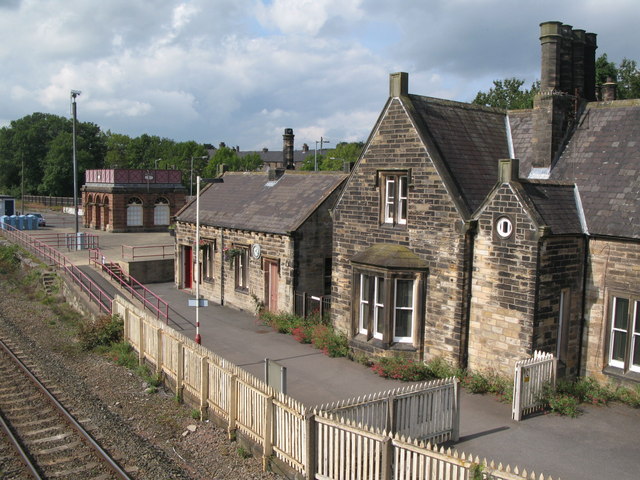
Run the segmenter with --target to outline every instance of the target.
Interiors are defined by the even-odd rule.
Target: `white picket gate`
[[[532,413],[543,408],[544,405],[541,399],[545,386],[550,385],[554,388],[556,381],[557,361],[553,354],[539,351],[535,351],[533,358],[523,360],[516,362],[515,368],[512,413],[512,418],[517,421],[520,421],[524,415]]]

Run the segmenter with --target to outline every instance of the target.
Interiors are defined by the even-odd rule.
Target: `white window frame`
[[[202,277],[205,282],[212,282],[214,279],[215,255],[215,240],[204,239],[200,241],[205,248],[203,248],[202,262],[202,266],[201,270],[202,274]]]
[[[640,342],[640,300],[636,298],[620,296],[612,296],[611,304],[610,323],[610,336],[609,343],[608,364],[613,367],[640,373],[640,359],[638,359],[639,364],[633,365],[633,355],[635,348],[636,342]],[[618,300],[625,300],[628,302],[627,321],[627,329],[616,328],[615,323],[615,318],[618,306]],[[616,334],[626,334],[623,360],[613,359],[614,349],[614,345]]]
[[[371,277],[374,281],[374,289],[373,306],[374,310],[373,327],[373,337],[379,339],[383,339],[384,331],[384,301],[380,301],[380,297],[384,292],[384,283],[380,289],[380,281],[384,282],[384,278],[379,276],[373,276]],[[382,325],[382,331],[379,332],[379,325]]]
[[[384,203],[383,220],[385,224],[397,224],[404,225],[407,223],[406,212],[408,209],[408,174],[383,174],[384,186],[384,192],[383,199]]]
[[[358,328],[358,332],[366,335],[368,332],[368,324],[369,302],[368,298],[369,294],[369,282],[370,276],[360,273],[359,310],[358,316],[359,318]]]
[[[137,197],[133,197],[128,200],[126,212],[127,212],[127,226],[143,226],[144,222],[143,217],[143,204],[141,200]]]
[[[235,289],[246,290],[248,289],[248,280],[249,276],[248,271],[248,261],[249,251],[248,247],[244,246],[237,246],[233,248],[237,248],[242,252],[235,257]]]
[[[154,205],[154,225],[162,226],[170,224],[170,207],[169,202],[166,198],[162,197],[157,199]]]
[[[411,279],[396,278],[394,281],[394,302],[393,325],[393,341],[400,343],[413,343],[413,331],[415,319],[416,283],[415,280]],[[409,328],[410,336],[396,336],[396,322],[398,311],[410,311],[411,313]],[[398,284],[399,281],[411,282],[411,305],[407,306],[398,306],[397,298]]]

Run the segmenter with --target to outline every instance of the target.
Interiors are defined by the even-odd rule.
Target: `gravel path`
[[[225,431],[209,422],[201,422],[191,419],[191,409],[176,402],[172,393],[161,389],[156,393],[147,393],[147,385],[139,376],[101,356],[82,351],[70,332],[69,324],[63,318],[59,306],[64,302],[61,298],[45,297],[40,288],[26,287],[15,279],[30,272],[23,270],[12,277],[0,273],[0,335],[8,336],[24,350],[32,353],[33,362],[60,388],[63,403],[72,405],[70,409],[78,419],[89,419],[92,431],[104,448],[112,453],[135,479],[272,479],[283,478],[269,472],[262,472],[261,458],[241,456],[245,451],[235,443],[228,440]]]

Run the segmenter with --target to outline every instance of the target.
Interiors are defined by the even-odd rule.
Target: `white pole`
[[[199,330],[199,318],[200,296],[199,288],[200,284],[200,225],[199,214],[200,210],[199,206],[200,194],[200,184],[201,178],[197,175],[196,202],[196,246],[195,285],[196,307],[196,335],[195,340],[199,345],[201,342],[201,338]]]

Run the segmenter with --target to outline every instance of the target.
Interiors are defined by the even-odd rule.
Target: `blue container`
[[[8,222],[12,227],[17,228],[17,220],[18,216],[16,215],[11,215],[9,218],[9,222]]]
[[[8,222],[8,218],[10,218],[6,215],[2,215],[1,217],[0,215],[0,227],[4,230],[6,230],[6,223]]]
[[[19,230],[25,230],[26,228],[26,217],[23,215],[18,215],[16,221],[16,228]]]
[[[37,219],[38,218],[33,215],[26,215],[25,218],[25,229],[28,230],[36,230],[38,227],[38,223]]]

